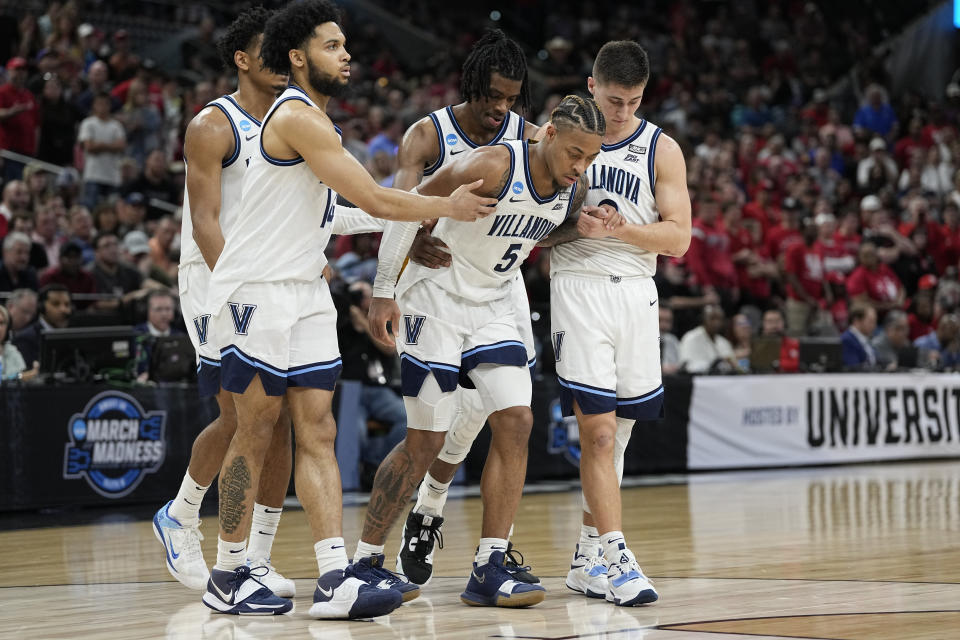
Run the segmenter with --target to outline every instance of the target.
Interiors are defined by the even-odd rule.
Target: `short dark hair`
[[[498,29],[487,29],[483,36],[475,43],[462,67],[461,80],[461,95],[468,102],[481,99],[489,95],[491,74],[495,72],[510,80],[521,81],[521,89],[517,103],[522,111],[528,111],[531,105],[531,101],[526,60],[522,49],[515,41],[507,37],[504,32]]]
[[[65,285],[58,283],[52,283],[41,288],[38,294],[38,302],[39,312],[42,316],[45,310],[45,304],[52,293],[60,292],[67,293],[68,297],[70,296],[69,290]]]
[[[290,74],[291,69],[289,50],[302,48],[305,43],[314,36],[315,28],[320,25],[329,22],[339,23],[341,17],[339,9],[327,0],[304,0],[300,2],[291,2],[273,14],[263,29],[264,37],[261,49],[261,57],[266,68],[279,74]]]
[[[162,297],[172,300],[176,303],[176,297],[172,292],[167,289],[152,289],[148,294],[146,298],[147,308],[149,311],[150,304],[155,298]]]
[[[551,114],[550,121],[557,127],[571,126],[587,132],[601,135],[605,134],[605,118],[592,98],[585,98],[575,95],[569,95],[563,98]]]
[[[868,304],[854,304],[850,310],[849,315],[850,324],[851,323],[865,319],[869,312],[873,307]]]
[[[592,74],[596,82],[603,84],[610,83],[629,88],[646,84],[649,79],[649,60],[646,52],[638,43],[629,40],[609,41],[602,46],[596,57],[593,67]]]
[[[263,33],[264,27],[271,15],[270,11],[261,6],[256,6],[239,14],[235,20],[228,26],[226,32],[217,42],[217,50],[223,64],[228,69],[235,68],[234,56],[236,51],[247,51],[258,35]]]
[[[111,237],[117,238],[119,242],[119,236],[115,233],[111,231],[102,231],[95,236],[93,243],[93,249],[98,250],[101,242],[104,238]]]

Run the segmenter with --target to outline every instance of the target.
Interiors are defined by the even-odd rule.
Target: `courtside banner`
[[[688,468],[692,470],[818,464],[935,457],[960,457],[960,374],[906,373],[898,374],[809,374],[766,376],[699,376],[694,379],[688,427]]]

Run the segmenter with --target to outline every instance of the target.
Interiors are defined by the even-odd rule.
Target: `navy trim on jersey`
[[[261,126],[261,122],[240,106],[239,104],[231,95],[227,94],[228,95],[221,96],[226,99],[230,102],[242,113],[247,117],[255,122],[259,126]]]
[[[333,390],[342,368],[342,360],[338,357],[333,360],[300,365],[286,370],[280,369],[243,352],[234,344],[221,349],[221,383],[223,388],[234,393],[243,393],[249,385],[255,375],[259,375],[266,394],[272,396],[281,396],[285,394],[288,387],[306,387]]]
[[[655,154],[657,141],[662,132],[662,128],[658,128],[653,134],[649,145],[648,156],[648,164],[649,182],[651,193],[655,196]]]
[[[634,133],[633,133],[622,141],[609,145],[601,145],[601,151],[613,151],[621,148],[632,142],[638,138],[645,128],[647,121],[642,119],[641,121]]]
[[[501,143],[509,150],[510,160],[510,177],[506,182],[497,198],[498,200],[502,200],[506,196],[510,189],[515,167],[515,154],[511,145],[505,143]]]
[[[517,140],[523,140],[524,138],[525,125],[525,121],[522,116],[518,116],[518,129],[516,137]]]
[[[433,123],[436,131],[439,149],[439,156],[433,165],[424,170],[424,176],[432,175],[435,171],[439,169],[443,162],[445,157],[445,150],[442,132],[442,128],[437,118],[434,113],[430,113],[429,117]]]
[[[279,166],[291,166],[304,162],[303,157],[298,155],[295,159],[280,159],[274,158],[267,153],[263,146],[263,133],[270,119],[281,105],[285,102],[293,100],[301,101],[311,106],[313,105],[309,100],[296,96],[289,96],[278,101],[273,107],[261,127],[261,133],[259,147],[263,158],[272,164]],[[302,92],[303,90],[290,84],[290,88],[295,88]]]
[[[598,388],[593,386],[566,380],[558,375],[557,379],[561,387],[560,391],[561,409],[563,416],[570,416],[575,415],[573,407],[575,400],[582,413],[590,415],[613,412],[617,409],[617,398],[615,390]]]
[[[233,131],[235,146],[234,151],[230,158],[222,162],[222,168],[226,168],[232,165],[236,161],[239,156],[241,146],[239,133],[233,119],[225,107],[216,102],[212,102],[207,106],[213,106],[222,111],[226,117]]]
[[[572,185],[568,202],[566,214],[565,219],[569,218],[572,212],[572,208],[576,195],[577,189],[579,185],[579,178],[578,181]]]
[[[446,110],[451,121],[456,131],[470,147],[475,148],[482,146],[488,146],[496,143],[502,138],[506,131],[510,118],[510,111],[504,116],[504,120],[498,133],[485,145],[476,143],[471,140],[460,127],[453,113],[452,106],[447,106]]]
[[[422,361],[407,353],[402,353],[400,357],[401,363],[401,392],[403,396],[412,397],[417,397],[427,376],[432,373],[442,392],[451,392],[455,390],[458,383],[459,367],[445,363],[429,362]]]
[[[529,158],[529,145],[528,141],[523,141],[524,155],[524,169],[527,186],[537,204],[545,204],[551,202],[557,198],[560,192],[559,190],[554,192],[553,196],[546,198],[542,198],[537,192],[534,186],[529,167],[530,163]]]

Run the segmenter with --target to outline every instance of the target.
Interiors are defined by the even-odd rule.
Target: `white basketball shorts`
[[[663,418],[663,392],[660,363],[658,294],[652,277],[587,276],[558,273],[551,279],[551,331],[558,378],[561,388],[561,403],[564,416],[573,415],[574,399],[584,414],[616,412],[617,417],[649,420]]]

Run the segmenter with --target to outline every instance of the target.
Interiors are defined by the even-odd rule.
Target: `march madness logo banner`
[[[67,426],[69,441],[65,446],[63,479],[85,479],[98,494],[108,498],[121,498],[133,491],[147,474],[156,472],[164,460],[166,445],[164,434],[167,411],[146,412],[135,398],[127,394],[115,391],[106,391],[92,398],[83,411],[72,416]]]
[[[688,430],[688,468],[693,469],[737,468],[960,456],[960,374],[905,373],[899,374],[798,375],[697,377],[694,382]]]

